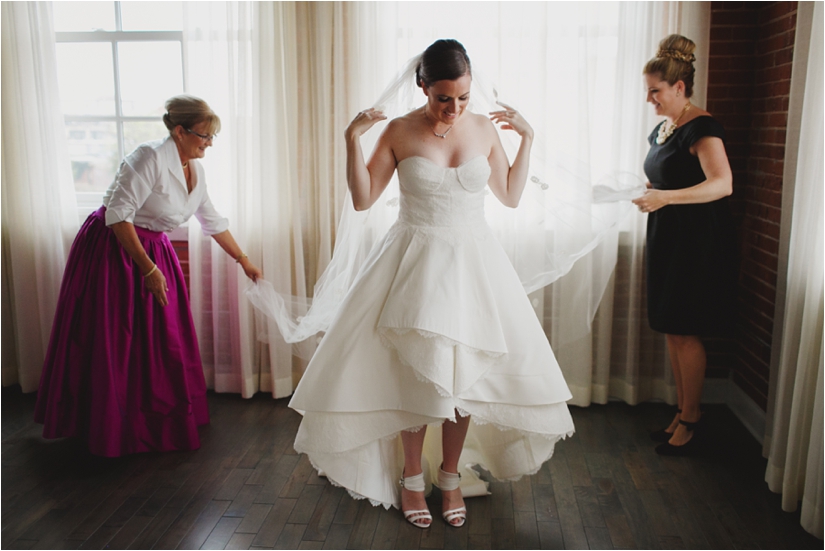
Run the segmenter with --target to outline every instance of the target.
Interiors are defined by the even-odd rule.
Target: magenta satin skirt
[[[162,307],[144,286],[141,274],[105,222],[105,206],[89,216],[74,241],[64,274],[53,328],[40,382],[34,420],[44,424],[43,437],[50,438],[77,436],[86,440],[91,454],[110,457],[140,452],[197,449],[200,445],[197,427],[209,422],[204,374],[183,274],[174,249],[166,234],[135,227],[141,243],[167,279],[169,305]]]

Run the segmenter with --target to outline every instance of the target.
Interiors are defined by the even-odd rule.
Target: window
[[[74,180],[81,220],[100,205],[103,194],[110,184],[123,157],[142,142],[163,137],[167,132],[161,120],[165,99],[185,91],[182,49],[183,7],[181,2],[69,2],[54,2],[54,14],[59,85]]]

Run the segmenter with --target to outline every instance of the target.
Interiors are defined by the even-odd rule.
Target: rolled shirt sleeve
[[[152,147],[140,146],[122,161],[114,181],[104,197],[104,204],[106,208],[106,224],[110,226],[123,221],[134,223],[135,214],[152,194],[152,186],[149,182],[157,181],[160,169],[156,151]]]
[[[195,216],[200,223],[204,235],[210,236],[224,232],[229,228],[229,222],[227,218],[221,216],[217,211],[213,205],[205,188],[203,194],[199,207],[195,212]]]

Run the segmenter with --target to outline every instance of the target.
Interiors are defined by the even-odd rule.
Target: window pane
[[[56,43],[58,75],[62,108],[65,115],[115,115],[113,63],[111,45],[107,43]]]
[[[112,31],[116,30],[114,2],[76,1],[53,2],[54,27],[56,32],[82,32],[98,30]]]
[[[162,139],[169,135],[169,132],[159,117],[156,122],[137,121],[133,122],[124,122],[124,148],[127,154],[132,151],[140,144],[148,141]]]
[[[172,96],[183,93],[181,47],[179,42],[133,42],[118,44],[122,101],[122,108],[124,116],[163,116],[165,100]]]
[[[122,27],[124,31],[155,31],[182,30],[182,2],[158,2],[154,1],[138,2],[121,2]]]
[[[120,161],[118,151],[116,123],[112,122],[68,122],[66,126],[71,162],[76,192],[105,191],[113,179]]]

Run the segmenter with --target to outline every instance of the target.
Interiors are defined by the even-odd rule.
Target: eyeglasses
[[[210,135],[205,135],[197,133],[190,129],[186,128],[184,128],[185,131],[189,133],[194,135],[198,137],[205,142],[207,142],[215,139],[217,135],[214,134]]]

